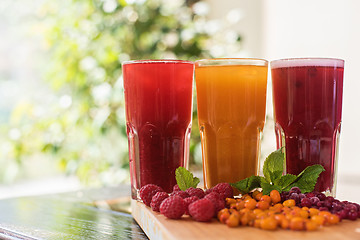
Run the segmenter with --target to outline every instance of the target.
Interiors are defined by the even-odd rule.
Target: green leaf
[[[275,183],[277,179],[279,179],[282,175],[283,171],[284,159],[284,153],[282,152],[282,148],[279,149],[271,153],[266,159],[264,163],[263,170],[264,175],[267,182],[271,183]]]
[[[264,177],[256,176],[251,176],[251,177],[244,179],[235,183],[231,183],[229,184],[239,190],[242,194],[245,194],[256,188],[260,188],[261,185],[260,184],[263,178],[265,181]]]
[[[276,190],[279,191],[280,194],[282,192],[281,187],[277,186],[278,185],[273,185],[267,182],[261,182],[261,187],[263,191],[264,196],[265,195],[269,195],[272,190]]]
[[[275,183],[275,185],[278,185],[283,191],[287,191],[289,190],[285,190],[289,188],[287,187],[292,184],[297,178],[297,176],[295,175],[289,174],[288,174],[281,176]]]
[[[313,165],[306,168],[299,174],[295,180],[287,189],[291,189],[291,187],[295,187],[295,186],[299,187],[302,193],[312,192],[313,191],[320,173],[321,173],[325,170],[323,166],[318,164],[317,165]]]
[[[193,176],[193,174],[189,171],[183,167],[178,167],[175,172],[177,184],[178,184],[179,188],[183,191],[191,187],[196,188],[200,181],[199,178]]]

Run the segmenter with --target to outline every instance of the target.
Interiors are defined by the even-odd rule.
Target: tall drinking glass
[[[188,167],[189,145],[192,116],[192,96],[193,74],[194,66],[193,62],[177,60],[139,60],[137,61],[129,61],[123,63],[123,71],[126,117],[127,130],[129,149],[130,173],[131,177],[132,193],[132,199],[139,199],[138,192],[141,187],[147,184],[155,184],[160,186],[167,192],[171,192],[173,187],[176,183],[175,176],[175,171],[178,166]]]
[[[209,188],[221,182],[235,182],[252,175],[258,174],[259,164],[259,158],[260,146],[259,148],[260,135],[263,129],[265,120],[265,111],[268,64],[267,60],[255,59],[211,59],[207,60],[200,60],[195,63],[195,72],[197,95],[198,118],[201,137],[202,154],[204,179],[205,187]]]
[[[301,58],[299,59],[285,59],[273,61],[271,63],[275,125],[275,129],[278,147],[285,146],[286,164],[286,172],[292,174],[298,174],[309,165],[320,164],[325,168],[325,172],[321,173],[315,188],[316,191],[325,192],[335,196],[336,186],[337,160],[341,122],[342,106],[343,84],[344,61],[339,59],[313,58]]]

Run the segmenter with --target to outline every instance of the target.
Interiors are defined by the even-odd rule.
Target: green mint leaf
[[[292,184],[295,183],[293,182],[297,179],[297,175],[287,174],[282,176],[275,182],[275,185],[278,185],[282,190],[283,191],[288,191],[291,189],[287,188]]]
[[[267,182],[261,182],[261,187],[263,191],[264,196],[265,195],[269,195],[272,190],[276,190],[279,191],[280,194],[282,192],[281,187],[277,186],[278,185],[273,185]]]
[[[199,182],[200,182],[199,178],[193,176],[193,174],[189,171],[183,167],[178,167],[175,172],[176,178],[177,183],[180,189],[183,191],[191,187],[196,188]]]
[[[291,187],[295,187],[295,186],[299,187],[302,193],[312,192],[313,191],[320,173],[321,173],[325,170],[322,165],[316,164],[318,165],[315,165],[309,166],[302,171],[297,177],[293,183],[287,187],[287,189],[291,189]]]
[[[263,170],[264,176],[268,183],[274,183],[281,177],[283,172],[284,158],[284,153],[282,152],[282,148],[279,149],[271,153],[266,159],[264,163]]]
[[[261,179],[264,177],[256,176],[252,176],[242,180],[235,183],[231,183],[229,184],[239,190],[242,194],[245,194],[256,188],[260,188]]]

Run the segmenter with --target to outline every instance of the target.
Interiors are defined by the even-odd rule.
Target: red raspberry
[[[181,191],[181,190],[178,185],[177,183],[175,186],[174,184],[173,191],[173,192],[180,191]]]
[[[197,221],[203,222],[210,221],[214,215],[214,207],[213,203],[209,200],[205,198],[198,200],[190,204],[188,208],[189,209],[189,213],[192,218]]]
[[[168,198],[170,196],[165,192],[157,192],[152,198],[150,205],[152,210],[158,212],[160,211],[160,205],[164,199]]]
[[[190,197],[184,199],[184,200],[186,208],[185,214],[188,215],[189,215],[188,208],[188,207],[191,203],[196,201],[200,199],[196,196],[192,196]]]
[[[184,199],[190,197],[188,193],[184,191],[176,191],[174,192],[173,192],[169,195],[172,196],[178,196]]]
[[[219,211],[225,207],[225,201],[222,199],[221,199],[219,194],[218,193],[213,191],[214,192],[212,192],[204,197],[204,198],[209,200],[213,203],[214,207],[214,216],[216,216],[218,212]]]
[[[147,184],[140,189],[139,193],[140,197],[144,203],[145,205],[150,206],[151,201],[153,196],[158,192],[164,192],[164,190],[160,187],[154,184]]]
[[[205,191],[205,195],[207,195],[211,193],[212,192],[212,188],[207,189]]]
[[[184,192],[186,192],[190,195],[188,196],[196,196],[200,199],[204,197],[205,195],[204,191],[200,188],[195,188],[191,187],[189,188]]]
[[[160,206],[160,213],[167,217],[167,218],[174,219],[179,219],[184,214],[186,209],[184,200],[181,197],[177,196],[171,196],[163,200],[163,201]]]
[[[211,189],[219,194],[222,199],[228,198],[232,198],[233,196],[233,189],[229,183],[220,183],[218,184]]]

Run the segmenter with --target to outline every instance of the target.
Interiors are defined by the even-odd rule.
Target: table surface
[[[90,189],[68,193],[37,196],[19,197],[0,200],[0,239],[22,240],[33,239],[127,239],[148,239],[140,227],[134,220],[130,213],[130,185],[122,185],[114,188]],[[338,184],[338,198],[342,200],[347,200],[360,203],[360,181],[359,176],[340,176]]]
[[[123,192],[129,190],[128,185],[124,188],[117,188],[97,189],[71,193],[39,196],[23,197],[13,198],[0,200],[0,239],[22,239],[26,240],[31,239],[95,239],[99,240],[104,239],[148,239],[137,223],[134,220],[130,213],[126,212],[129,207],[129,198],[124,196]]]

